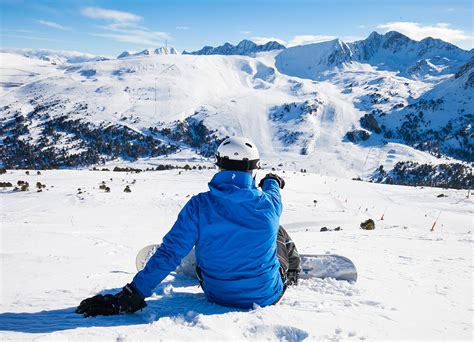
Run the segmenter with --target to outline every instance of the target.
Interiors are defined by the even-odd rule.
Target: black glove
[[[299,270],[289,270],[287,273],[287,286],[295,286],[298,284],[299,274]]]
[[[283,189],[285,185],[285,182],[283,178],[275,174],[269,173],[262,179],[261,179],[258,185],[260,187],[262,187],[265,180],[268,179],[273,179],[277,181],[279,185],[280,188]]]
[[[142,295],[137,292],[129,283],[122,290],[122,291],[114,295],[109,294],[103,295],[99,295],[83,300],[77,308],[75,312],[79,314],[84,314],[85,317],[92,316],[102,315],[106,316],[111,315],[116,315],[124,313],[133,313],[147,306]]]

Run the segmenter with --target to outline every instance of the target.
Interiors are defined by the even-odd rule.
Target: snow
[[[3,95],[16,87],[23,85],[28,82],[33,82],[39,80],[41,76],[55,72],[56,68],[48,62],[40,60],[28,58],[23,56],[12,53],[0,53],[0,95]]]
[[[395,71],[404,76],[414,76],[418,78],[422,78],[428,82],[432,81],[436,82],[436,78],[431,78],[432,75],[452,74],[468,59],[472,56],[472,51],[466,51],[461,49],[456,46],[438,39],[434,39],[429,37],[417,42],[398,32],[392,31],[382,35],[374,32],[365,40],[353,42],[348,44],[353,53],[354,59],[363,62],[367,62],[381,69]],[[420,67],[424,64],[430,66],[426,68]]]
[[[73,63],[81,63],[89,61],[99,61],[107,58],[87,53],[80,52],[76,51],[65,51],[57,50],[39,49],[17,48],[0,48],[0,53],[7,53],[16,54],[28,58],[35,60],[39,60],[46,61],[52,63],[58,64]]]
[[[27,118],[35,106],[57,101],[62,105],[47,110],[52,119],[68,114],[68,118],[98,125],[122,125],[146,135],[148,127],[166,127],[193,115],[220,136],[245,135],[258,145],[264,168],[276,167],[288,184],[282,192],[284,207],[281,223],[287,228],[301,253],[345,255],[355,262],[360,276],[356,284],[331,280],[302,280],[298,287],[290,288],[277,306],[242,311],[209,304],[193,280],[172,274],[157,288],[144,311],[130,316],[83,318],[73,312],[81,300],[102,291],[114,292],[133,279],[135,254],[143,247],[160,241],[189,197],[205,190],[215,170],[145,172],[137,174],[81,170],[30,171],[12,171],[0,176],[1,182],[27,180],[31,190],[17,193],[0,187],[1,269],[0,340],[29,340],[39,338],[49,340],[82,339],[118,340],[167,339],[181,340],[200,339],[340,340],[351,339],[473,339],[472,313],[473,229],[474,206],[466,191],[382,185],[354,181],[350,178],[370,175],[380,164],[389,170],[399,161],[408,160],[434,164],[453,162],[415,149],[397,140],[387,142],[374,133],[365,143],[353,144],[343,138],[348,131],[361,128],[359,118],[373,110],[388,114],[379,122],[394,130],[414,104],[436,103],[423,111],[429,120],[423,129],[438,128],[470,111],[473,106],[470,72],[452,78],[452,73],[473,54],[436,40],[426,40],[420,45],[392,33],[384,36],[374,34],[365,41],[348,44],[338,40],[257,53],[253,56],[220,56],[180,55],[158,49],[124,53],[125,58],[105,60],[77,52],[0,50],[1,99],[6,119],[17,111]],[[145,168],[162,164],[185,165],[210,165],[210,161],[185,145],[172,155],[129,162],[113,160],[98,168],[131,167]],[[60,134],[56,147],[65,147],[70,154],[79,152],[80,144],[71,134]],[[41,117],[31,117],[28,122],[30,133],[20,139],[42,139]],[[370,217],[377,223],[374,231],[359,230],[359,224]],[[321,227],[342,227],[343,231],[319,233]],[[103,180],[111,189],[110,194],[98,189]],[[48,187],[36,193],[35,185],[39,181]],[[241,45],[242,53],[252,45],[246,41]],[[86,103],[87,111],[73,111]],[[130,185],[132,193],[122,192],[126,185]],[[305,168],[309,173],[293,172]],[[386,49],[383,40],[391,40]]]
[[[322,72],[336,66],[342,66],[343,64],[352,61],[351,52],[347,44],[338,39],[334,40],[294,47],[283,50],[276,58],[276,66],[280,72],[288,75],[312,79],[319,79]]]
[[[43,74],[39,79],[12,90],[4,98],[5,103],[26,115],[31,109],[30,98],[39,98],[38,103],[60,100],[61,108],[47,111],[51,118],[68,115],[71,120],[77,119],[97,125],[124,125],[138,132],[145,132],[150,127],[171,125],[177,120],[183,120],[198,111],[208,129],[217,130],[218,136],[245,135],[256,143],[265,159],[274,165],[284,164],[286,168],[297,170],[304,168],[316,172],[349,178],[369,175],[382,164],[389,169],[399,161],[404,160],[438,163],[447,161],[398,143],[382,144],[381,138],[369,144],[353,144],[342,139],[347,131],[359,128],[359,118],[374,106],[385,110],[397,103],[407,103],[407,98],[418,96],[433,86],[422,82],[394,76],[394,72],[378,71],[369,65],[355,62],[332,69],[329,65],[323,78],[319,82],[294,76],[286,69],[279,70],[279,63],[298,49],[315,51],[319,47],[329,45],[321,54],[324,60],[334,55],[333,50],[346,53],[347,46],[338,40],[277,51],[259,53],[255,58],[244,56],[223,56],[165,55],[133,56],[112,60],[60,66],[51,74]],[[299,104],[316,99],[323,102],[314,117],[306,118],[301,122],[271,122],[268,114],[276,107],[294,103]],[[379,105],[365,104],[364,100],[376,86],[391,94],[388,102]],[[299,135],[301,139],[291,145],[278,138],[278,132]],[[41,126],[30,127],[32,138],[36,139],[41,136]],[[86,116],[83,111],[73,113],[76,106],[88,105]],[[299,61],[290,59],[296,69],[300,65]],[[354,84],[349,93],[347,86],[350,82]],[[307,69],[301,67],[298,76]],[[369,88],[365,87],[371,82],[376,82]],[[388,153],[396,148],[397,154]],[[374,147],[378,153],[371,153]],[[307,155],[300,154],[303,149]]]
[[[41,171],[41,175],[17,170],[0,176],[1,182],[24,180],[30,183],[30,192],[0,191],[2,241],[1,248],[1,269],[0,340],[25,340],[38,339],[55,340],[78,339],[122,340],[263,339],[279,340],[414,339],[472,339],[472,247],[473,239],[472,228],[473,206],[465,191],[373,184],[309,173],[279,172],[286,180],[286,187],[282,192],[284,207],[281,223],[287,228],[301,253],[334,253],[349,257],[358,266],[359,280],[354,284],[326,279],[301,280],[300,285],[288,289],[282,301],[276,306],[246,310],[237,310],[208,303],[193,280],[172,274],[158,287],[142,312],[125,316],[85,318],[72,312],[81,300],[102,291],[114,292],[131,280],[135,272],[135,254],[144,246],[159,242],[173,223],[180,209],[190,196],[206,190],[208,181],[216,170],[144,172],[137,174],[81,170]],[[377,223],[374,231],[359,230],[359,223],[371,217]],[[338,232],[318,232],[322,226],[343,228]],[[46,189],[39,193],[33,188],[37,181],[47,185]],[[108,194],[98,188],[103,180],[112,189]],[[133,192],[122,192],[127,183]],[[433,232],[430,227],[440,214]],[[260,170],[257,180],[267,171]],[[443,192],[447,197],[437,198]]]
[[[360,118],[374,111],[382,114],[375,119],[392,133],[397,132],[413,109],[408,106],[420,101],[443,101],[443,107],[425,111],[427,120],[418,129],[421,135],[432,130],[441,130],[448,122],[453,121],[453,132],[469,130],[467,122],[473,102],[467,82],[468,74],[456,80],[451,74],[473,54],[438,40],[413,41],[402,35],[391,32],[385,35],[373,34],[364,41],[347,44],[338,39],[307,45],[256,53],[253,57],[215,55],[209,56],[172,54],[174,50],[170,47],[167,55],[163,49],[148,49],[138,53],[127,51],[116,60],[92,60],[82,63],[52,65],[37,59],[54,55],[41,51],[24,51],[0,52],[3,67],[0,76],[5,117],[23,113],[29,132],[24,138],[34,143],[43,137],[43,121],[65,116],[69,119],[104,127],[112,125],[123,126],[145,135],[149,134],[149,127],[162,128],[174,126],[177,120],[184,120],[193,115],[220,138],[233,135],[244,135],[254,141],[269,164],[293,170],[305,169],[315,172],[348,178],[369,177],[381,164],[389,171],[397,162],[409,160],[424,163],[436,164],[456,161],[443,156],[438,158],[409,146],[414,143],[396,136],[390,139],[374,132],[366,142],[353,143],[344,138],[347,132],[361,129]],[[461,136],[453,136],[441,144],[443,149],[460,148],[468,155],[468,145]],[[28,116],[34,107],[56,102],[60,105],[47,109],[48,118],[37,118]],[[318,103],[318,108],[311,113],[300,112],[306,103]],[[193,153],[188,146],[178,142],[172,142],[180,145],[181,158]],[[272,120],[271,115],[276,112],[284,116],[279,120]],[[239,46],[246,48],[253,46],[250,41],[243,41]],[[283,109],[288,106],[297,109],[287,115]],[[75,52],[62,52],[64,56],[82,56]],[[78,149],[71,145],[69,153],[79,153]],[[81,137],[70,137],[79,145]],[[409,75],[405,72],[411,66],[413,73]]]

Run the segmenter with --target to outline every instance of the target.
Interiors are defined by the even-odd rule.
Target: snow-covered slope
[[[41,77],[56,72],[56,68],[49,62],[42,60],[29,58],[15,53],[0,53],[0,90],[2,95],[6,92],[11,90],[28,82],[36,81]]]
[[[352,54],[347,44],[336,38],[335,40],[294,47],[286,49],[276,56],[276,66],[281,73],[302,78],[317,79],[321,78],[323,72],[336,67],[340,67],[352,61]]]
[[[249,310],[237,310],[208,303],[195,280],[172,275],[156,288],[145,309],[135,314],[110,317],[84,318],[73,311],[80,301],[99,292],[115,292],[131,280],[135,272],[135,254],[144,246],[159,242],[174,222],[180,209],[191,195],[205,191],[213,170],[147,172],[131,174],[113,172],[56,170],[36,172],[12,171],[0,176],[2,182],[28,181],[32,190],[25,192],[0,191],[2,234],[1,266],[0,340],[216,340],[309,340],[472,340],[472,228],[473,206],[465,191],[372,184],[306,173],[285,172],[286,186],[282,193],[284,208],[281,222],[288,230],[301,253],[333,253],[347,256],[355,262],[359,276],[356,284],[331,280],[301,280],[297,287],[289,287],[279,305]],[[375,231],[360,230],[359,223],[368,218],[375,219]],[[340,226],[342,231],[318,232],[322,226],[333,228]],[[35,191],[36,182],[46,185],[40,193]],[[98,187],[103,182],[111,189],[108,193]],[[264,170],[258,173],[257,181],[265,174]],[[434,231],[429,231],[439,215]],[[123,192],[128,184],[132,193]]]
[[[406,105],[396,105],[391,108],[379,106],[363,117],[360,122],[363,127],[375,133],[373,139],[367,140],[366,144],[375,143],[382,137],[387,141],[403,141],[421,150],[425,150],[437,155],[444,154],[463,160],[472,161],[474,153],[474,143],[473,134],[474,97],[473,93],[474,83],[474,65],[471,58],[471,61],[462,66],[456,74],[448,78]]]
[[[201,122],[217,138],[235,134],[248,136],[256,142],[267,162],[276,164],[283,163],[291,165],[296,169],[309,168],[352,178],[370,168],[375,169],[379,165],[372,162],[364,163],[368,151],[365,147],[342,142],[344,135],[363,114],[341,93],[339,87],[328,82],[314,83],[309,80],[296,79],[278,72],[271,59],[230,56],[157,56],[142,57],[76,65],[66,68],[62,74],[33,83],[15,92],[9,105],[3,109],[5,123],[13,124],[20,120],[23,128],[17,127],[14,131],[23,135],[29,143],[55,147],[60,158],[84,152],[96,154],[87,163],[100,161],[101,155],[111,153],[102,143],[112,129],[126,130],[125,139],[137,139],[136,133],[147,138],[133,145],[134,150],[144,146],[144,155],[151,156],[166,152],[164,146],[171,146],[170,153],[182,148],[185,135],[196,136],[188,127]],[[295,117],[279,119],[273,114],[288,104],[300,104],[306,101],[318,101],[318,111],[309,116],[304,114],[300,105]],[[419,153],[400,144],[395,159],[411,158]],[[140,151],[128,153],[128,140],[116,155],[144,156]],[[280,140],[282,131],[300,138],[293,141]],[[381,146],[379,159],[395,147]],[[196,145],[213,144],[206,137]],[[185,131],[176,125],[175,120],[182,120]],[[102,137],[94,145],[90,145],[98,133]],[[62,148],[68,148],[68,154],[61,153]],[[77,162],[75,158],[64,165]],[[325,157],[329,163],[323,164]],[[52,158],[45,155],[43,159]]]
[[[446,73],[431,77],[429,81],[404,75],[402,70],[383,70],[378,63],[364,62],[360,56],[355,59],[354,47],[339,40],[259,53],[254,56],[198,55],[168,55],[149,50],[129,58],[58,66],[53,73],[5,93],[2,99],[4,106],[0,108],[3,162],[8,167],[86,166],[116,158],[131,161],[141,158],[165,158],[169,154],[210,157],[223,136],[244,134],[256,142],[266,163],[296,170],[304,169],[346,177],[368,177],[382,165],[388,170],[401,161],[435,164],[452,162],[446,156],[468,161],[472,159],[469,144],[456,144],[444,135],[435,136],[429,146],[423,145],[408,136],[396,132],[403,119],[400,115],[429,100],[437,101],[435,94],[446,92],[443,111],[434,113],[427,124],[422,127],[415,126],[412,133],[421,137],[438,122],[456,122],[460,132],[470,131],[469,116],[472,106],[468,91],[469,75],[457,77]],[[459,49],[439,48],[440,43],[413,42],[401,38],[399,60],[408,47],[418,47],[402,66],[412,64],[415,52],[425,59],[438,55],[459,62],[471,53]],[[425,52],[415,43],[439,49]],[[393,43],[389,33],[381,38]],[[449,86],[462,82],[463,86]],[[366,40],[375,40],[374,34]],[[379,50],[387,44],[380,43]]]

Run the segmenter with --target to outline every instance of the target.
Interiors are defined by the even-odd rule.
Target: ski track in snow
[[[472,246],[472,199],[466,199],[466,191],[379,185],[312,174],[284,172],[287,185],[282,192],[284,207],[281,223],[286,226],[301,253],[333,253],[350,257],[358,267],[359,278],[356,284],[328,279],[301,280],[299,286],[289,288],[279,305],[249,310],[238,310],[209,303],[193,279],[171,274],[156,289],[145,310],[136,314],[111,317],[84,318],[73,311],[81,300],[99,292],[114,292],[131,280],[135,272],[135,255],[145,244],[158,243],[173,223],[179,210],[191,195],[204,191],[214,171],[210,170],[184,172],[180,175],[177,170],[134,174],[107,172],[60,170],[27,175],[22,171],[10,171],[0,179],[14,183],[23,179],[30,183],[30,191],[13,193],[4,189],[0,193],[2,223],[0,340],[63,339],[136,340],[141,339],[185,340],[196,339],[262,339],[293,341],[322,339],[336,341],[350,339],[472,339]],[[375,231],[360,231],[359,223],[369,217],[376,220]],[[343,228],[338,232],[318,232],[322,226]],[[33,187],[38,180],[48,187],[39,194]],[[107,194],[98,188],[103,180],[112,189]],[[433,233],[429,230],[440,211],[440,217]],[[127,194],[122,191],[127,183],[133,191]],[[437,198],[438,193],[444,193],[449,197]]]

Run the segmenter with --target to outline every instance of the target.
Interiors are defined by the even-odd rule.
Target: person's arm
[[[152,291],[171,271],[175,270],[181,261],[191,250],[198,238],[198,217],[196,201],[194,196],[180,212],[177,220],[171,229],[163,239],[163,242],[160,247],[148,262],[144,269],[136,274],[131,284],[127,284],[120,292],[114,295],[109,294],[103,295],[99,295],[83,300],[77,308],[75,312],[79,314],[83,314],[85,317],[101,315],[114,315],[126,313],[133,313],[147,306],[144,299],[151,295]]]
[[[177,220],[171,229],[165,236],[161,245],[155,253],[146,264],[145,268],[136,274],[131,284],[135,288],[145,297],[149,297],[154,289],[170,272],[174,271],[181,261],[192,249],[198,238],[198,221],[197,210],[194,198],[192,198],[179,213]]]
[[[283,189],[285,185],[285,181],[277,175],[269,173],[260,181],[259,185],[264,193],[270,198],[279,216],[282,212],[282,204],[280,192],[280,188]]]

